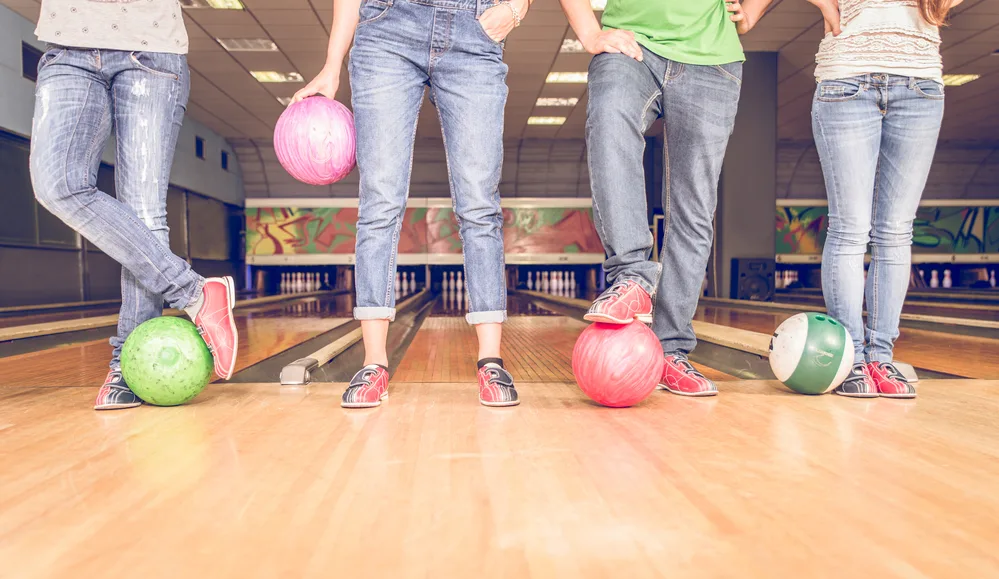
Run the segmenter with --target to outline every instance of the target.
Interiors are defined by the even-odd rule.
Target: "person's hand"
[[[738,0],[726,0],[726,9],[731,13],[730,18],[736,25],[738,34],[742,35],[748,33],[757,23],[756,19],[743,9],[742,3]]]
[[[319,94],[326,96],[327,98],[334,99],[339,83],[340,67],[334,67],[327,64],[320,72],[317,76],[304,87],[295,93],[292,99],[292,103],[298,102],[308,97]]]
[[[613,29],[611,30],[601,30],[586,38],[580,40],[588,53],[596,55],[602,53],[617,53],[624,54],[638,61],[642,61],[643,57],[642,49],[636,41],[633,31]]]
[[[516,26],[516,21],[513,10],[508,6],[497,4],[484,12],[479,18],[479,22],[488,36],[494,41],[498,43],[503,41]],[[525,18],[530,6],[529,0],[511,0],[510,3],[517,10],[522,21]]]
[[[840,14],[837,0],[806,0],[810,3],[818,7],[822,14],[824,22],[825,33],[827,34],[831,32],[834,36],[838,36],[841,32]]]

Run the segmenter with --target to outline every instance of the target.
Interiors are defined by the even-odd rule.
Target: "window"
[[[196,156],[200,159],[205,159],[205,143],[203,138],[196,136]]]
[[[27,43],[22,42],[22,73],[23,77],[32,81],[37,81],[37,67],[43,53],[43,51]]]
[[[229,157],[228,152],[223,150],[221,153],[221,167],[224,171],[228,171],[229,163]]]

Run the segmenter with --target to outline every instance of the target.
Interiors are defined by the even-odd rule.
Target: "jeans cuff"
[[[385,320],[394,321],[396,316],[396,309],[393,307],[355,307],[353,310],[354,320]]]
[[[652,283],[640,276],[628,274],[617,276],[613,283],[625,281],[632,281],[636,283],[650,295],[650,297],[655,295],[656,285]]]
[[[494,311],[476,312],[471,312],[466,315],[466,321],[471,325],[475,325],[489,323],[503,323],[507,317],[507,312],[504,310],[498,310]]]

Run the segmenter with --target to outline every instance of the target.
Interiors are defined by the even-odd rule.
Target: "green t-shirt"
[[[745,58],[735,24],[730,19],[725,0],[608,0],[602,19],[603,28],[630,30],[634,33],[637,41],[647,49],[665,58],[682,63],[700,65],[715,65],[743,61]]]

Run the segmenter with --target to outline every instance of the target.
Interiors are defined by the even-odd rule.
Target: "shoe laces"
[[[683,368],[683,372],[686,374],[702,378],[704,378],[703,374],[696,370],[686,357],[678,355],[671,356],[674,364]]]
[[[598,297],[595,301],[595,303],[601,303],[611,299],[612,298],[617,298],[621,297],[623,289],[627,286],[627,282],[623,281],[614,284]]]

